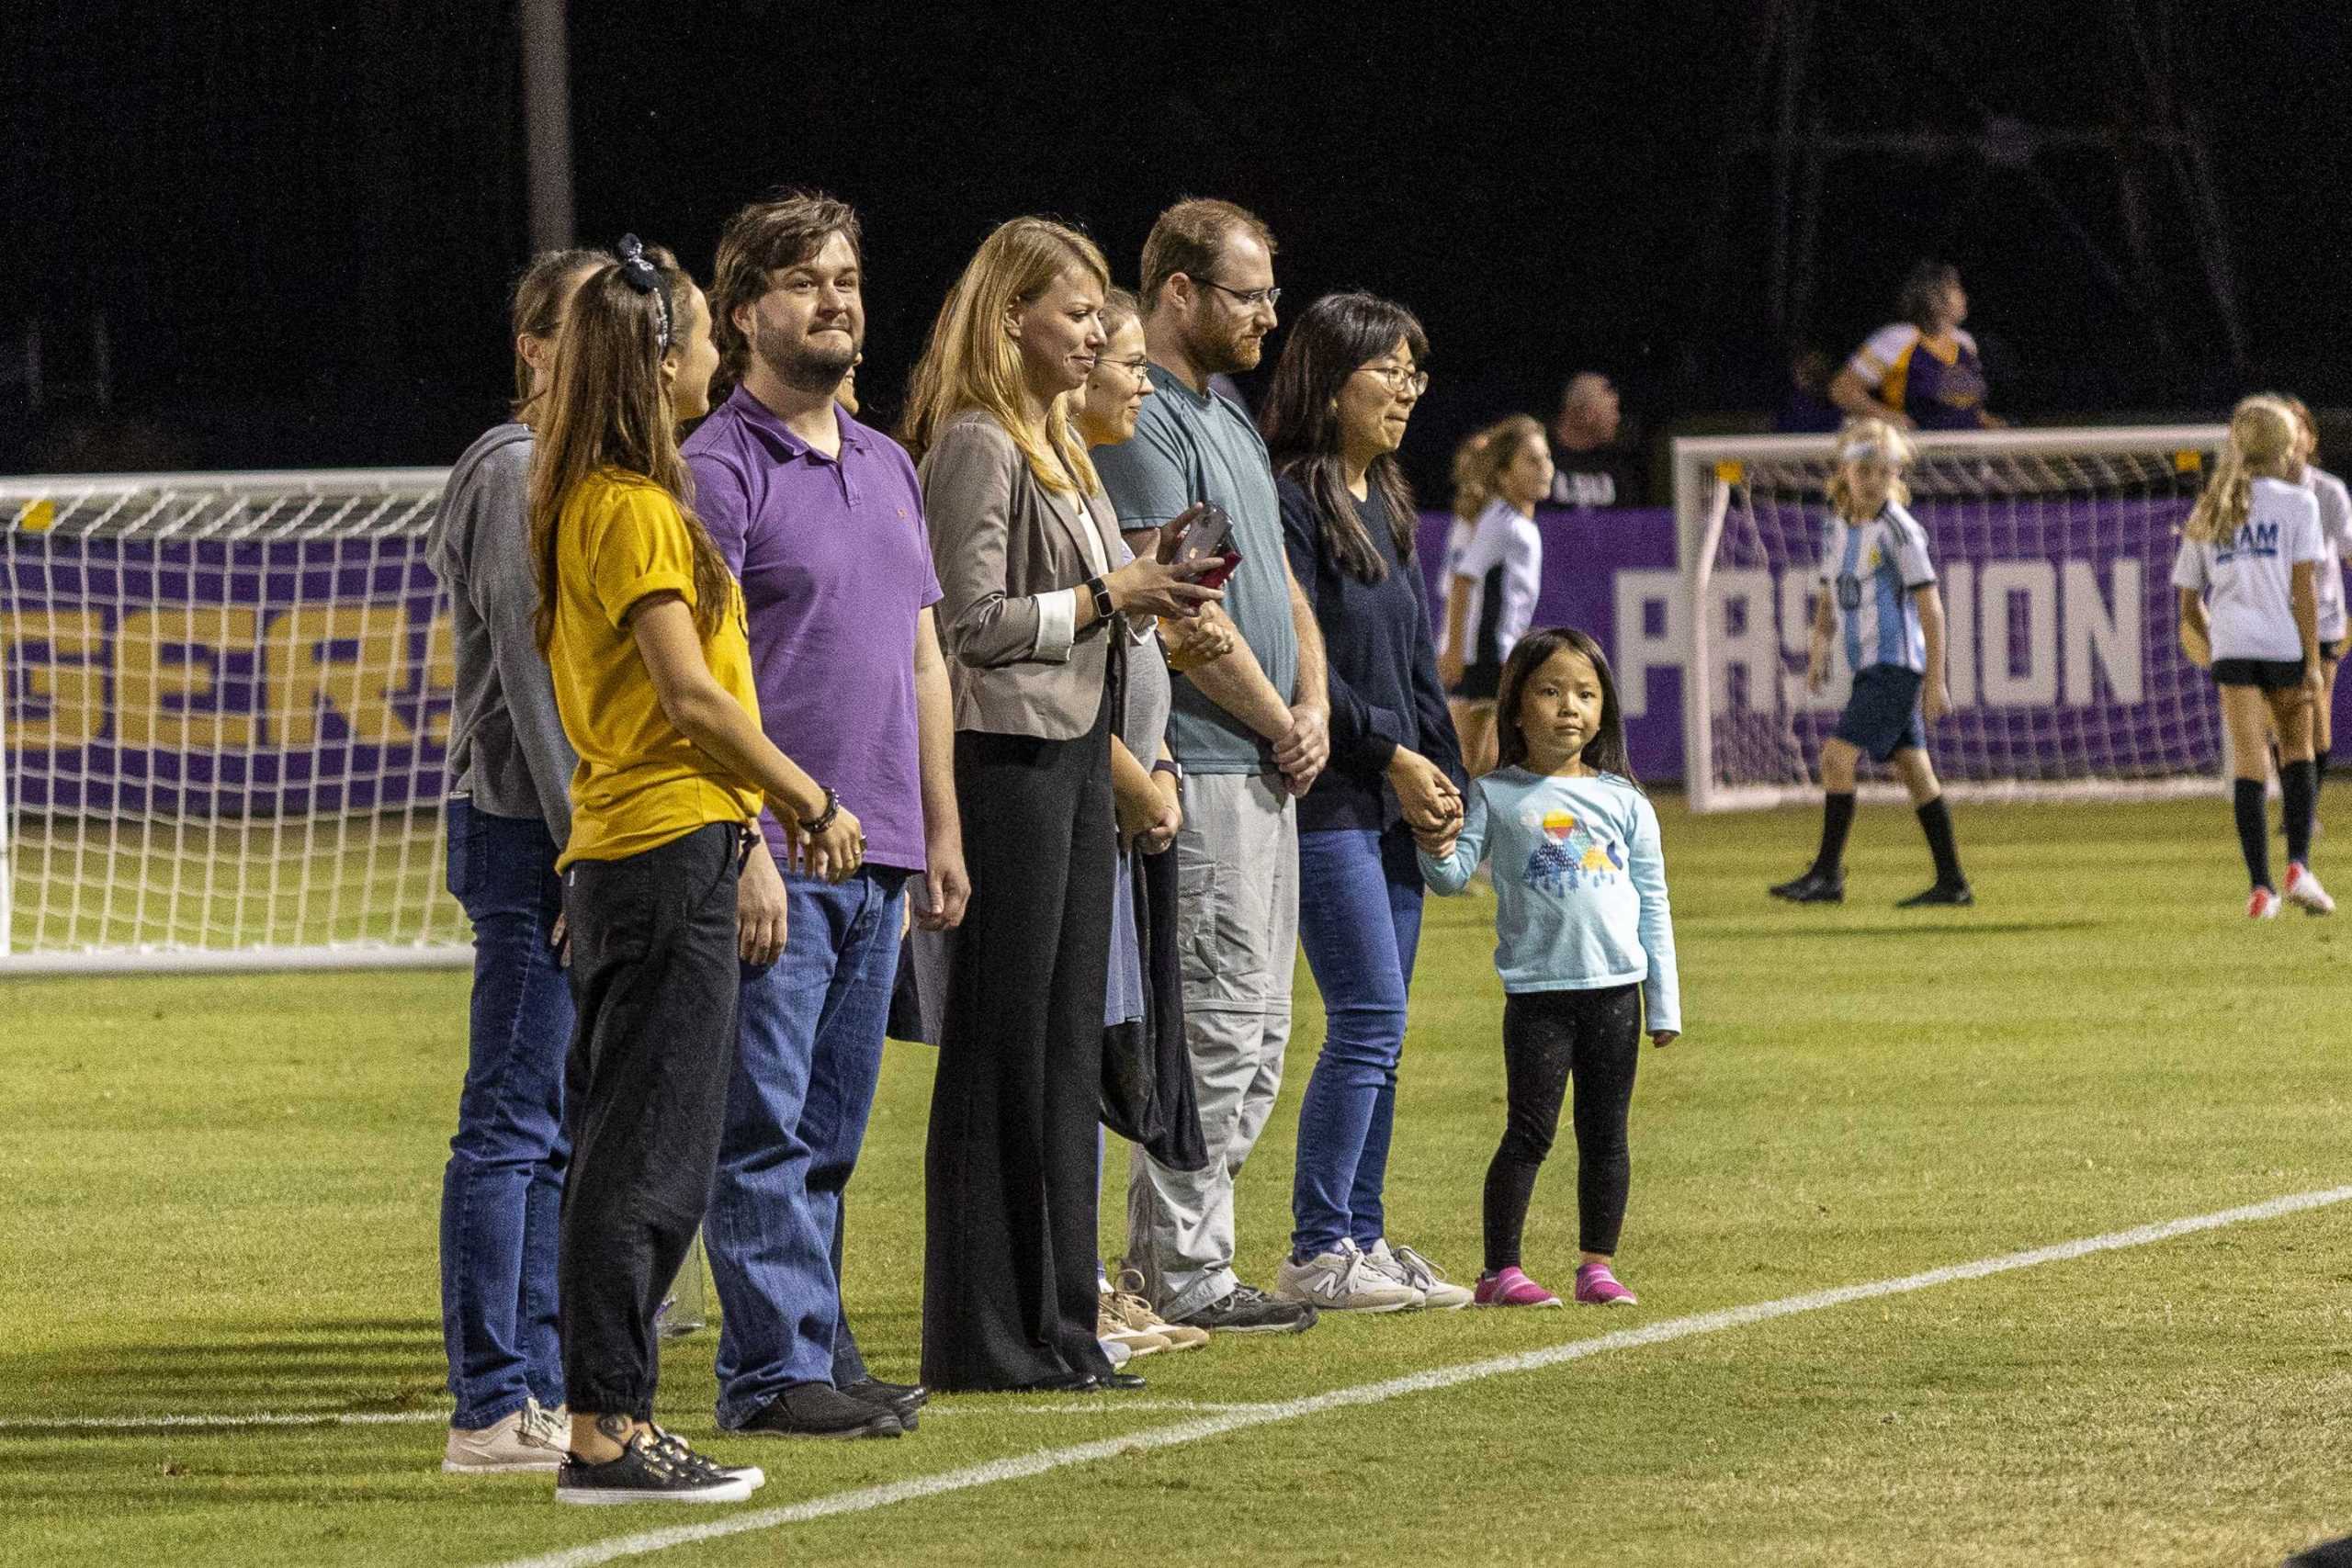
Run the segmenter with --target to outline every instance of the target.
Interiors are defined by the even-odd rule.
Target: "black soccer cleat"
[[[1974,901],[1973,892],[1969,885],[1963,881],[1949,885],[1939,883],[1917,894],[1898,901],[1897,908],[1904,908],[1928,907],[1971,907]]]
[[[1842,873],[1824,873],[1814,867],[1798,877],[1767,889],[1771,897],[1796,903],[1840,903],[1845,897]]]

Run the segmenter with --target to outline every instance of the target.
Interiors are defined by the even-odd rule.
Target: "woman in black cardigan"
[[[1291,1258],[1278,1270],[1276,1292],[1331,1310],[1466,1305],[1471,1296],[1413,1248],[1385,1238],[1382,1199],[1423,892],[1412,832],[1458,816],[1464,784],[1458,743],[1436,671],[1429,615],[1414,551],[1415,507],[1395,454],[1426,382],[1426,335],[1410,311],[1368,295],[1351,292],[1318,299],[1293,327],[1261,421],[1276,470],[1291,569],[1314,607],[1327,646],[1332,706],[1330,765],[1300,805],[1300,936],[1327,1008],[1327,1036],[1301,1105]]]

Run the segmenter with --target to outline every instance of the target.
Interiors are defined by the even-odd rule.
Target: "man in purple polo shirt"
[[[771,856],[754,856],[741,892],[743,958],[739,1053],[706,1236],[725,1315],[718,1359],[719,1425],[748,1436],[895,1437],[915,1426],[924,1390],[872,1378],[842,1315],[839,1285],[842,1200],[875,1094],[910,883],[923,924],[943,930],[960,920],[967,892],[953,785],[951,700],[930,606],[942,596],[932,566],[916,471],[902,448],[837,405],[836,395],[863,346],[859,222],[849,207],[822,196],[795,195],[746,208],[723,232],[711,294],[715,331],[738,385],[684,445],[698,513],[741,582],[764,728],[861,820],[867,841],[862,872],[836,886],[794,870],[785,829],[763,818]]]

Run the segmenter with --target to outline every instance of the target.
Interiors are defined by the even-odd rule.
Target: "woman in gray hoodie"
[[[456,682],[447,760],[447,885],[473,923],[475,945],[468,1067],[444,1182],[440,1238],[445,1338],[456,1409],[441,1468],[450,1473],[557,1470],[567,1446],[562,1364],[557,1333],[557,1225],[569,1147],[562,1127],[562,1085],[574,1010],[560,960],[561,901],[554,863],[570,829],[569,786],[575,762],[532,626],[539,596],[530,553],[527,502],[535,409],[544,396],[562,318],[579,282],[611,257],[592,250],[557,250],[537,256],[517,281],[512,312],[515,351],[514,417],[476,439],[453,468],[428,536],[429,558],[452,600]]]

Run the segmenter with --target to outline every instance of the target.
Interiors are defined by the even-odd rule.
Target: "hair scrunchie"
[[[648,256],[639,237],[631,233],[623,236],[615,247],[623,280],[638,292],[652,296],[657,307],[657,340],[659,350],[666,355],[672,344],[672,310],[668,291],[653,261]]]

